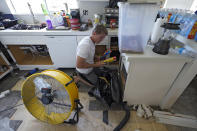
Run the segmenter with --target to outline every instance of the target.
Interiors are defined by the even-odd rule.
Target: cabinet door
[[[76,36],[48,36],[47,39],[47,47],[48,45],[50,55],[55,66],[59,68],[63,67],[64,68],[74,68],[76,65],[76,51],[77,45]]]

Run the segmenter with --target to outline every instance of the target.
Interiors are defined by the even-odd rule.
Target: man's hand
[[[105,65],[104,61],[100,61],[95,63],[95,67],[101,67]]]
[[[83,58],[79,56],[77,56],[77,60],[76,65],[77,68],[87,68],[96,67],[100,67],[104,65],[105,65],[104,61],[100,61],[93,64],[90,64],[85,61],[85,58]]]

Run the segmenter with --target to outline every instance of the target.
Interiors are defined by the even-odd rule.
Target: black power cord
[[[116,128],[112,131],[119,131],[123,128],[130,118],[130,109],[127,105],[126,102],[122,102],[121,104],[123,108],[125,111],[125,116],[124,117],[117,127],[114,127]]]
[[[0,111],[0,113],[5,112],[3,111],[7,111],[19,106],[23,105],[23,103],[21,104],[19,104],[8,108]]]

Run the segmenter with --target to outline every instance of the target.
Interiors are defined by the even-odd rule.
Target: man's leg
[[[96,85],[96,84],[98,77],[95,73],[95,72],[94,68],[89,74],[83,74],[85,78],[86,76],[86,80],[87,78],[95,87]]]

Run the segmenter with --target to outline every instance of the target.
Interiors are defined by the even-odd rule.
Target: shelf
[[[15,59],[17,64],[20,65],[53,65],[53,63],[50,56],[49,55],[45,56],[29,53],[25,53],[24,51],[20,49],[21,45],[8,45],[8,47],[10,50]]]
[[[35,57],[30,55],[26,57],[20,61],[16,62],[20,65],[53,65],[52,60],[51,62],[50,56],[35,56]]]
[[[180,42],[181,42],[186,45],[188,45],[194,49],[197,50],[197,42],[193,40],[189,39],[186,38],[180,35],[178,35],[174,38],[177,40]]]
[[[12,71],[12,68],[9,68],[8,70],[4,72],[0,72],[0,80],[2,78],[6,75]]]

